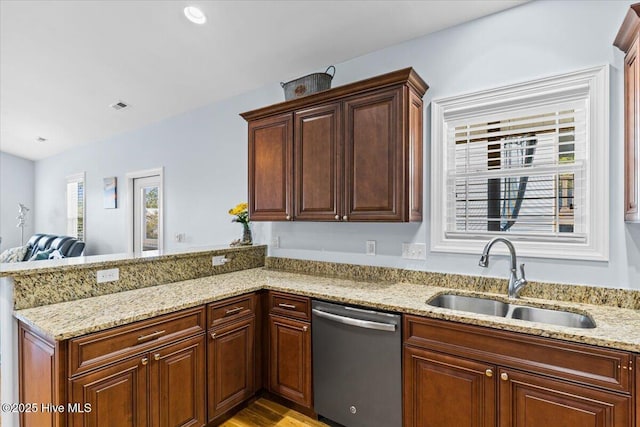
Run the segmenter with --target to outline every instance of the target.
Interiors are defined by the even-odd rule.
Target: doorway
[[[129,249],[135,254],[153,254],[160,253],[163,249],[163,207],[162,186],[163,180],[162,169],[153,169],[155,170],[144,171],[127,174],[128,182],[130,206],[129,211],[130,224],[129,229]]]

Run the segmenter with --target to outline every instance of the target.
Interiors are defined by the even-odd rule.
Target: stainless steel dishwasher
[[[313,300],[312,305],[312,325],[314,410],[322,417],[346,427],[400,427],[402,423],[401,388],[401,315],[376,311]]]

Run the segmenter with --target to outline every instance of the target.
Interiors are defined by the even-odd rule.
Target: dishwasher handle
[[[319,317],[339,323],[362,328],[393,332],[395,331],[397,326],[396,324],[384,323],[372,321],[357,319],[351,317],[347,317],[330,313],[320,310],[313,308],[312,312]]]

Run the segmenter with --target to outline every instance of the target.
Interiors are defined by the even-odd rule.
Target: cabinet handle
[[[287,221],[291,220],[291,216],[290,215],[286,215],[286,220],[289,220]]]
[[[226,309],[225,315],[229,315],[237,313],[241,311],[242,311],[243,307],[235,307],[235,308],[227,310]]]
[[[492,377],[493,375],[493,371],[490,369],[486,369],[485,374],[488,377]]]
[[[296,308],[296,305],[289,304],[283,303],[279,303],[278,306],[282,308],[293,310],[297,309]]]
[[[141,359],[141,364],[143,365],[147,365],[148,363],[148,359],[149,358],[145,357]]]
[[[165,330],[159,330],[161,331],[156,331],[147,335],[145,335],[139,336],[137,340],[138,342],[150,339],[156,338],[165,333]]]
[[[308,330],[308,326],[303,326],[302,330],[304,331],[302,332],[307,332]]]
[[[340,216],[339,215],[335,215],[335,219],[338,220],[340,220]]]
[[[161,356],[160,353],[156,353],[156,355],[155,353],[153,357],[156,361],[160,360]]]
[[[507,373],[503,372],[500,376],[503,381],[505,381],[509,380],[509,377]]]
[[[348,216],[346,215],[345,215],[341,218],[345,221],[349,220],[348,219]]]
[[[214,332],[211,333],[211,338],[214,339],[216,338],[216,333]]]

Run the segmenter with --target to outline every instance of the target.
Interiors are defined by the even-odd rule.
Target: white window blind
[[[85,237],[84,220],[85,206],[84,173],[79,174],[67,177],[66,202],[67,200],[67,235],[78,239],[79,240],[84,241]]]
[[[533,257],[590,260],[607,260],[609,255],[609,121],[609,92],[608,65],[588,69],[468,94],[433,100],[431,104],[431,217],[430,238],[432,251],[478,254],[489,239],[496,236],[506,237],[514,242],[520,255]]]
[[[585,215],[586,119],[585,100],[549,104],[542,107],[503,112],[486,117],[459,120],[448,124],[446,137],[447,151],[447,215],[446,234],[452,238],[460,235],[507,234],[513,238],[530,235],[550,239],[585,239]]]

